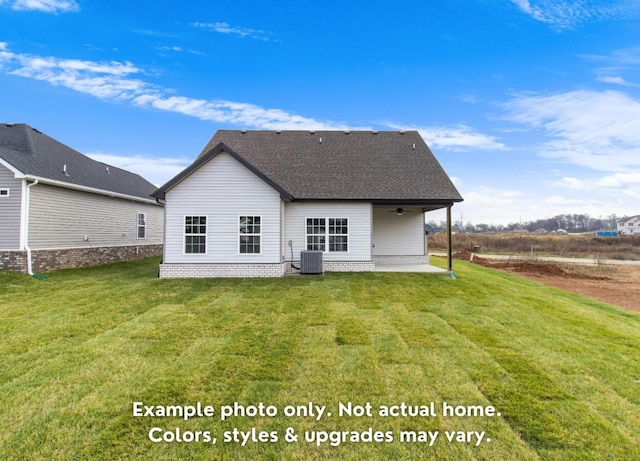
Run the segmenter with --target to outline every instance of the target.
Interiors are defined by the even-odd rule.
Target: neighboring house
[[[0,124],[0,269],[14,270],[32,273],[68,267],[79,267],[161,253],[163,225],[163,207],[149,195],[157,188],[138,175],[94,160],[68,147],[25,124]]]
[[[302,250],[319,250],[323,252],[323,269],[327,271],[372,271],[376,264],[427,264],[428,260],[423,213],[436,209],[449,208],[462,198],[418,132],[334,131],[237,131],[221,130],[216,133],[195,162],[152,194],[165,204],[165,234],[163,260],[160,269],[160,277],[281,276],[300,262]]]
[[[628,218],[621,219],[617,223],[617,229],[620,234],[625,235],[636,235],[640,234],[640,215],[639,215]]]

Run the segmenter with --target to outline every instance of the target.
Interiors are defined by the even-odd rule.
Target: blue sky
[[[183,1],[0,0],[0,122],[25,123],[94,158],[137,172],[159,185],[191,163],[217,129],[418,129],[466,200],[453,208],[454,218],[474,223],[499,224],[539,219],[563,213],[587,213],[593,216],[640,214],[640,0],[471,0],[307,2],[293,1]],[[440,220],[444,214],[427,214],[427,219]]]

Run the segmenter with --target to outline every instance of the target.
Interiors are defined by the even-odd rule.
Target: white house
[[[30,273],[70,267],[88,266],[161,253],[163,236],[163,208],[150,194],[157,188],[138,175],[91,159],[25,124],[0,124],[0,269],[21,271]]]
[[[636,235],[640,234],[640,215],[639,215],[628,218],[625,218],[617,222],[617,229],[620,234],[625,235]]]
[[[463,199],[418,132],[334,131],[241,131],[221,130],[216,133],[195,162],[152,194],[165,205],[165,232],[163,261],[160,267],[160,277],[281,276],[299,264],[302,250],[322,251],[324,271],[365,271],[374,269],[376,263],[428,264],[424,224],[424,212],[449,207]]]

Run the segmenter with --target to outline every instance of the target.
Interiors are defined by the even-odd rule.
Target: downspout
[[[452,259],[452,232],[451,213],[452,203],[447,208],[446,214],[447,224],[447,232],[448,262],[447,266],[449,272],[453,274]]]
[[[30,200],[30,188],[38,184],[39,180],[35,178],[34,182],[27,185],[27,191],[25,199],[26,203],[25,210],[25,239],[24,243],[27,254],[27,271],[29,275],[33,277],[35,275],[33,271],[32,262],[32,254],[31,250],[29,246],[29,234]]]

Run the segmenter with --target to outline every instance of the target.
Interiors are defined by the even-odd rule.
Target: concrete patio
[[[447,274],[450,272],[445,269],[434,266],[427,264],[410,264],[406,265],[402,264],[376,264],[374,271],[377,272],[401,272],[424,273],[428,273]]]

